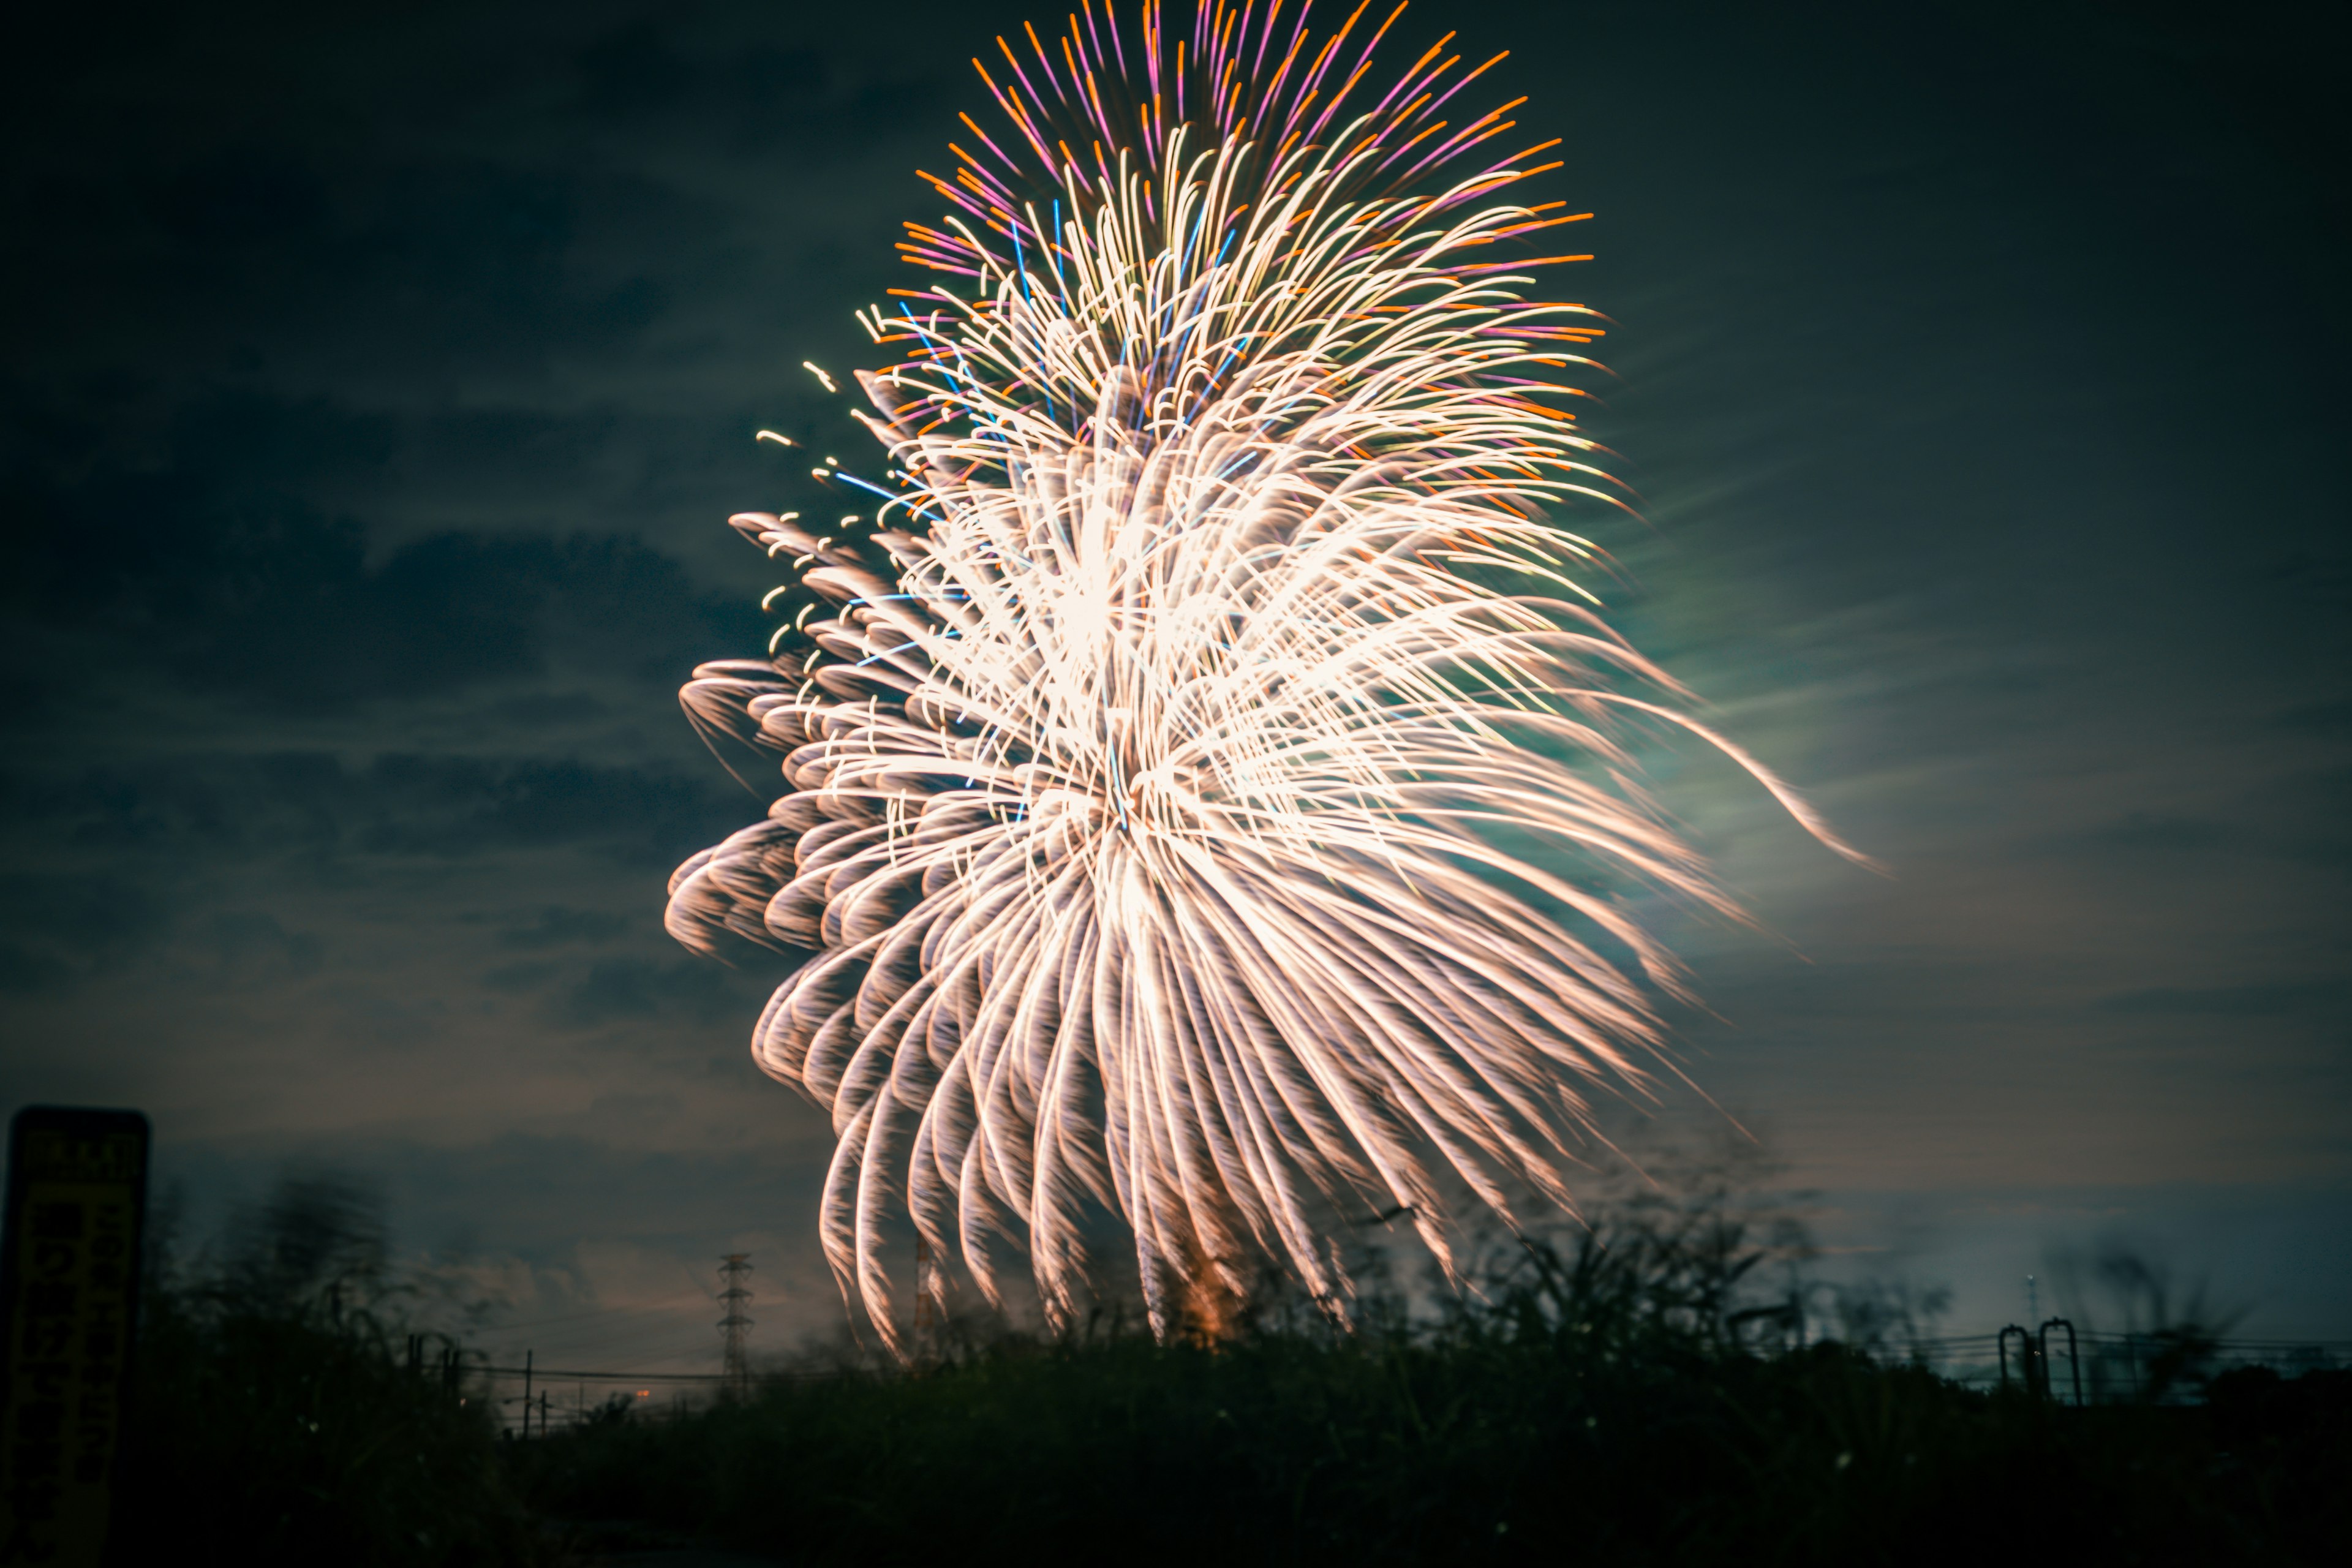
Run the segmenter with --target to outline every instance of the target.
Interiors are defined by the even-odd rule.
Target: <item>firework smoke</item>
[[[1457,1181],[1511,1222],[1519,1194],[1571,1205],[1560,1170],[1589,1140],[1594,1095],[1643,1089],[1664,1065],[1658,999],[1678,990],[1673,962],[1610,889],[1639,884],[1729,912],[1699,858],[1634,784],[1628,726],[1669,724],[1720,746],[1833,847],[1822,825],[1760,767],[1687,717],[1683,690],[1606,626],[1574,575],[1593,547],[1546,520],[1572,502],[1622,503],[1569,411],[1598,317],[1528,295],[1550,232],[1587,216],[1515,198],[1553,142],[1496,158],[1513,105],[1464,120],[1451,34],[1394,78],[1368,74],[1394,16],[1318,35],[1306,8],[1206,6],[1181,31],[1154,5],[1131,22],[1089,5],[1062,36],[976,63],[1005,121],[931,183],[955,209],[900,247],[943,279],[863,319],[897,363],[858,377],[890,469],[880,483],[819,468],[879,505],[854,544],[765,513],[731,520],[825,603],[759,659],[704,666],[682,696],[698,727],[779,751],[790,794],[673,878],[667,925],[683,943],[714,952],[724,933],[812,955],[773,994],[753,1040],[759,1064],[829,1110],[838,1140],[821,1207],[827,1257],[887,1339],[899,1332],[882,1239],[900,1214],[995,1300],[1000,1268],[1024,1247],[1047,1312],[1066,1319],[1086,1276],[1078,1218],[1091,1198],[1128,1219],[1154,1329],[1216,1318],[1270,1258],[1333,1304],[1349,1288],[1328,1233],[1334,1215],[1402,1210],[1441,1260],[1450,1257],[1441,1190]]]

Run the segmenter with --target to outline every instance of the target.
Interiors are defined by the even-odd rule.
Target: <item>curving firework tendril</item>
[[[1675,963],[1610,889],[1637,884],[1734,913],[1700,858],[1635,784],[1627,726],[1672,726],[1719,747],[1832,847],[1853,854],[1769,772],[1688,716],[1685,690],[1608,627],[1570,573],[1595,547],[1545,520],[1569,502],[1622,504],[1569,411],[1599,318],[1584,306],[1531,300],[1534,237],[1589,216],[1511,199],[1554,142],[1493,158],[1517,102],[1456,123],[1447,107],[1477,76],[1440,41],[1393,79],[1367,74],[1395,15],[1318,35],[1304,6],[1205,5],[1181,32],[1152,4],[1133,29],[1090,0],[1061,37],[976,66],[1010,125],[929,182],[956,209],[938,226],[908,224],[908,258],[951,279],[861,318],[898,362],[859,377],[891,483],[816,470],[882,498],[861,543],[815,536],[788,513],[731,520],[827,605],[779,635],[769,659],[704,665],[681,696],[701,731],[778,750],[792,793],[673,878],[667,926],[688,946],[716,952],[727,935],[813,955],[774,993],[754,1036],[758,1063],[829,1110],[838,1141],[822,1201],[822,1242],[843,1285],[894,1344],[899,1332],[885,1237],[908,1215],[935,1258],[959,1258],[992,1301],[1005,1255],[1024,1246],[1047,1313],[1066,1321],[1088,1267],[1079,1218],[1092,1199],[1128,1220],[1154,1330],[1220,1321],[1269,1258],[1334,1305],[1348,1292],[1330,1221],[1364,1206],[1404,1211],[1439,1259],[1450,1258],[1442,1193],[1456,1181],[1510,1221],[1518,1194],[1573,1207],[1561,1170],[1590,1140],[1595,1093],[1646,1089],[1667,1062],[1657,1002],[1680,989]]]

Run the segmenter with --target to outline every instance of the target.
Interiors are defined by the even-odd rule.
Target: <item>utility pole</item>
[[[753,1295],[744,1282],[752,1269],[748,1252],[722,1256],[720,1274],[723,1287],[718,1297],[726,1313],[718,1324],[722,1339],[724,1386],[729,1397],[740,1397],[748,1391],[749,1373],[746,1353],[746,1333],[753,1321],[743,1310]]]

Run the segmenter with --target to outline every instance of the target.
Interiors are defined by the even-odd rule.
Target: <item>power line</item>
[[[539,1379],[614,1384],[647,1383],[714,1384],[724,1382],[726,1373],[699,1373],[623,1372],[551,1368],[536,1368],[535,1374]],[[527,1368],[514,1366],[484,1365],[473,1370],[487,1375],[520,1377]]]

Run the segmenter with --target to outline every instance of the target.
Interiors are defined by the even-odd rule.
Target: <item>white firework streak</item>
[[[1421,128],[1432,93],[1412,71],[1374,111],[1337,125],[1307,76],[1160,128],[1160,19],[1146,8],[1152,89],[1132,138],[1087,165],[1040,126],[1056,100],[998,94],[1062,193],[1017,205],[993,175],[932,182],[974,215],[912,231],[914,260],[971,279],[864,319],[877,342],[913,344],[897,365],[859,376],[895,477],[866,543],[835,542],[768,513],[731,520],[834,607],[759,660],[705,665],[682,695],[698,727],[780,750],[791,794],[673,878],[667,926],[688,946],[716,952],[724,933],[814,955],[775,992],[754,1037],[759,1065],[829,1110],[838,1141],[821,1205],[821,1239],[836,1275],[891,1344],[902,1334],[883,1239],[898,1214],[997,1301],[1003,1255],[1024,1245],[1048,1316],[1066,1321],[1087,1273],[1079,1220],[1091,1199],[1126,1217],[1154,1331],[1215,1320],[1271,1258],[1329,1304],[1349,1291],[1330,1222],[1351,1209],[1401,1210],[1450,1268],[1444,1188],[1455,1180],[1515,1226],[1520,1194],[1574,1210],[1562,1172],[1591,1142],[1596,1093],[1649,1093],[1668,1060],[1658,1003],[1682,992],[1677,967],[1612,889],[1638,885],[1736,915],[1696,851],[1637,785],[1627,727],[1669,725],[1721,749],[1829,846],[1857,857],[1764,767],[1688,716],[1686,692],[1610,628],[1570,574],[1595,548],[1546,519],[1571,502],[1622,503],[1556,396],[1599,327],[1585,307],[1529,301],[1532,260],[1482,264],[1483,247],[1575,218],[1507,200],[1526,155],[1423,194],[1396,194],[1399,149],[1462,150]],[[1192,79],[1217,81],[1275,26],[1213,9],[1194,29]],[[1110,125],[1091,72],[1077,103]]]

